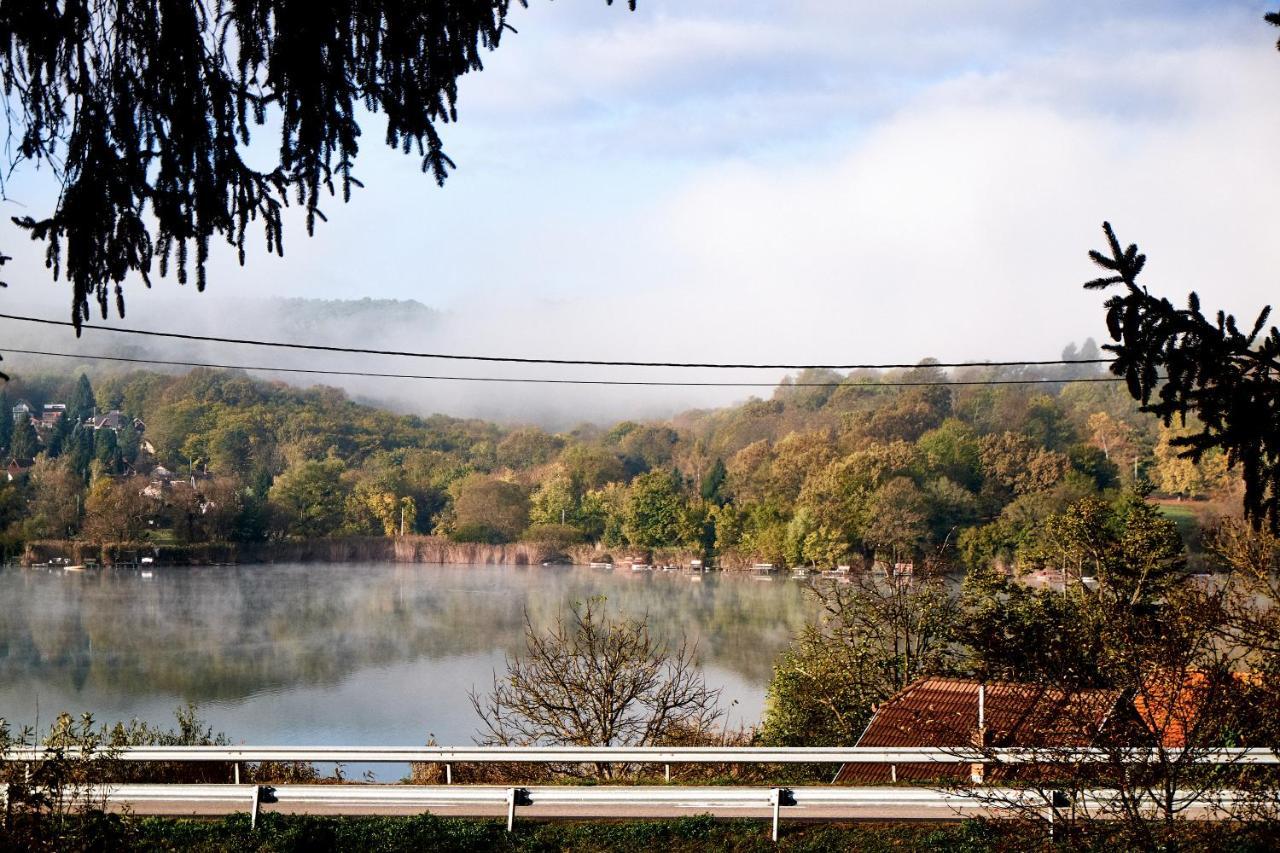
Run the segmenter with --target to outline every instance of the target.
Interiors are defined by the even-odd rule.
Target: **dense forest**
[[[463,542],[540,541],[564,546],[585,543],[628,554],[672,547],[717,558],[828,566],[851,560],[909,561],[937,557],[977,566],[1035,560],[1044,523],[1084,498],[1153,493],[1185,502],[1170,514],[1181,520],[1208,498],[1217,512],[1238,498],[1237,484],[1220,455],[1209,454],[1197,465],[1178,457],[1169,440],[1185,429],[1139,413],[1125,389],[1090,363],[1047,368],[971,368],[949,372],[925,362],[909,370],[839,372],[811,370],[783,380],[770,397],[723,409],[687,412],[667,421],[579,427],[562,433],[441,416],[403,416],[353,402],[341,391],[261,381],[240,373],[199,369],[183,375],[147,372],[16,375],[3,391],[0,442],[10,467],[0,491],[0,519],[9,547],[32,540],[77,538],[92,543],[246,541],[355,535],[439,534]],[[1095,359],[1098,348],[1090,341],[1063,353],[1068,359]]]

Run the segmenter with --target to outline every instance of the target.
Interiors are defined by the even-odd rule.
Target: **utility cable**
[[[140,358],[91,354],[83,354],[21,349],[2,348],[5,353],[118,362],[135,364],[349,377],[500,383],[685,387],[741,387],[761,388],[784,387],[863,387],[870,389],[890,387],[1014,385],[1057,384],[1072,382],[1112,382],[1125,381],[1122,377],[1103,376],[1099,377],[936,381],[911,381],[869,382],[864,385],[839,382],[796,382],[785,384],[773,382],[671,381],[512,377],[486,377],[418,374],[286,367]]]
[[[908,363],[864,364],[791,364],[639,361],[616,360],[523,357],[389,350],[226,337],[88,324],[82,324],[82,329],[183,340],[339,353],[485,362],[590,366],[730,369],[778,369],[793,370],[816,369],[843,370],[878,369],[907,369],[925,366],[945,368],[972,367],[1003,367],[1108,364],[1113,359],[988,361]],[[75,326],[72,322],[1,313],[0,319],[59,326]]]

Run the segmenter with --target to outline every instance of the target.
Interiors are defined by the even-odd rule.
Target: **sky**
[[[1273,99],[1280,77],[1279,31],[1262,22],[1270,4],[1237,0],[898,0],[639,0],[637,12],[599,0],[532,0],[511,14],[516,29],[460,87],[459,122],[442,129],[447,151],[459,166],[442,189],[420,172],[418,161],[382,147],[378,118],[369,116],[356,174],[366,185],[348,205],[332,200],[314,239],[291,221],[283,260],[254,251],[243,269],[229,252],[215,252],[206,293],[161,280],[152,293],[129,287],[130,324],[232,334],[245,325],[245,300],[262,296],[413,299],[443,312],[442,321],[409,336],[414,347],[504,355],[662,360],[830,362],[1054,358],[1067,342],[1105,336],[1100,294],[1079,287],[1094,274],[1085,252],[1101,245],[1103,219],[1149,254],[1147,286],[1180,302],[1195,288],[1205,303],[1250,318],[1273,297],[1280,242],[1269,237],[1280,218],[1280,111]],[[398,391],[407,409],[504,417],[645,414],[742,399],[744,390],[476,389],[438,383]],[[37,247],[7,224],[7,216],[48,207],[51,190],[42,175],[20,174],[10,181],[0,244],[14,258],[0,305],[60,317],[66,315],[66,285],[52,285]],[[614,369],[610,377],[674,379],[670,372]],[[606,373],[558,368],[507,375],[602,376]],[[774,381],[776,373],[736,373],[728,379]],[[385,361],[359,361],[376,369],[404,368]]]

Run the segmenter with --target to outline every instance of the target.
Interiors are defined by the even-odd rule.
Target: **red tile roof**
[[[1196,733],[1203,723],[1213,721],[1202,719],[1207,704],[1221,702],[1231,693],[1243,687],[1261,685],[1261,678],[1257,673],[1233,672],[1225,676],[1212,676],[1204,671],[1190,670],[1180,675],[1176,672],[1166,674],[1154,674],[1146,679],[1133,698],[1134,708],[1139,718],[1166,749],[1187,747],[1188,732]]]
[[[984,712],[987,746],[1085,746],[1094,741],[1121,697],[1121,690],[1089,690],[1065,691],[1051,686],[1006,682],[985,683]],[[980,682],[949,678],[927,678],[916,681],[879,705],[857,745],[864,747],[960,747],[974,745],[978,724]],[[920,779],[969,775],[967,765],[902,764],[892,772],[889,765],[845,764],[835,778],[839,782],[887,782],[893,779]]]

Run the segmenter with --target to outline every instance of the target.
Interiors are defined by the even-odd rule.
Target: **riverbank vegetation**
[[[827,567],[843,562],[917,562],[940,555],[970,568],[1037,563],[1036,533],[1049,518],[1085,497],[1108,500],[1125,491],[1153,492],[1180,511],[1194,547],[1198,519],[1239,505],[1240,486],[1219,451],[1210,450],[1196,463],[1178,456],[1177,438],[1188,431],[1144,416],[1116,383],[1070,381],[1103,378],[1092,364],[1036,369],[978,368],[949,373],[925,363],[908,371],[808,371],[784,381],[771,396],[724,409],[688,412],[665,421],[580,426],[562,433],[464,419],[399,415],[357,403],[332,388],[302,390],[229,372],[198,370],[179,376],[149,372],[14,377],[1,396],[0,409],[65,402],[65,414],[42,420],[20,413],[0,424],[0,448],[11,460],[9,481],[0,485],[0,525],[10,554],[24,542],[70,539],[92,545],[177,546],[436,534],[458,543],[537,543],[556,553],[573,547],[614,559],[657,553],[700,555],[733,567],[759,562]],[[947,385],[949,380],[1029,380],[1023,385]],[[1063,355],[1086,359],[1098,355],[1092,341]]]

